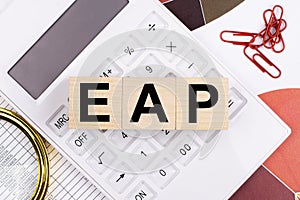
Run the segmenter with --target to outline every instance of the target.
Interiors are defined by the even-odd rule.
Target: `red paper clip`
[[[248,46],[247,45],[244,49],[244,55],[264,73],[266,73],[271,77],[275,79],[280,77],[281,75],[281,70],[273,63],[257,48],[252,48]],[[275,68],[275,70],[279,73],[276,75],[272,74],[271,72],[267,70],[257,61],[256,57],[259,57],[264,61],[270,66]],[[251,49],[256,51],[256,53],[255,53],[251,56],[247,54],[247,48],[251,48]]]
[[[222,31],[220,35],[220,39],[224,42],[231,43],[235,45],[244,45],[244,46],[248,45],[255,40],[255,36],[256,38],[258,34],[256,33],[243,32],[235,31],[225,30],[223,31]],[[228,34],[232,36],[243,37],[243,38],[248,37],[250,38],[249,41],[245,41],[235,40],[224,39],[224,34]]]
[[[273,7],[273,10],[269,10],[269,9],[265,11],[263,17],[264,15],[264,19],[266,26],[267,32],[266,32],[269,36],[270,37],[275,37],[275,38],[285,29],[281,30],[281,26],[283,19],[282,20],[283,14],[283,8],[281,6],[277,5]],[[266,19],[266,14],[267,12],[271,12],[271,14],[268,22]],[[276,15],[276,11],[277,7],[279,10],[279,18],[277,19]],[[275,33],[272,33],[271,30],[272,27],[276,27],[275,30],[276,30]]]
[[[285,48],[285,44],[283,38],[281,34],[286,28],[286,22],[283,18],[282,20],[283,14],[283,9],[281,6],[278,5],[274,6],[272,10],[268,9],[264,12],[263,16],[266,27],[264,34],[264,38],[263,42],[265,48],[272,49],[275,53],[279,53],[283,51]],[[275,45],[281,43],[281,49],[277,49],[276,50]],[[276,10],[278,10],[279,16],[279,18],[276,17]],[[270,14],[269,20],[267,20],[267,13],[271,13]]]
[[[244,51],[245,56],[263,72],[268,74],[271,78],[277,78],[281,76],[281,70],[262,53],[259,48],[263,46],[268,49],[272,49],[276,53],[281,53],[285,48],[285,44],[284,40],[282,36],[282,32],[287,28],[287,22],[283,19],[283,15],[284,9],[279,5],[277,5],[272,8],[274,9],[269,9],[265,10],[263,14],[263,18],[265,25],[264,29],[258,33],[245,32],[225,30],[220,33],[220,37],[222,41],[236,45],[241,45],[245,46]],[[269,70],[264,67],[258,62],[257,58],[259,58],[269,66],[274,68],[276,75]],[[251,57],[247,52],[248,47],[255,51],[255,52]],[[233,40],[224,38],[224,34],[228,34],[227,38],[230,36],[235,38]],[[250,40],[245,41],[246,36]],[[243,38],[243,40],[239,40],[238,38]]]

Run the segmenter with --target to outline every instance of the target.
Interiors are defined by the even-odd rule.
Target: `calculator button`
[[[223,77],[222,76],[216,69],[210,69],[205,75],[206,78]]]
[[[180,163],[185,166],[189,164],[198,153],[201,150],[201,146],[190,134],[187,139],[182,140],[177,144],[173,150],[172,156],[176,159],[178,159],[179,163]]]
[[[205,142],[206,138],[207,140],[208,132],[210,131],[205,131],[199,130],[201,131],[198,130],[196,131],[194,131],[196,136],[198,136],[199,140],[201,141],[200,144]]]
[[[123,191],[130,186],[137,177],[137,175],[131,173],[127,173],[128,171],[132,171],[132,170],[126,163],[122,163],[116,168],[119,169],[125,169],[124,171],[120,171],[116,170],[112,171],[106,179],[110,186],[119,193],[125,192]]]
[[[120,66],[119,66],[113,61],[109,59],[107,59],[102,63],[100,64],[96,70],[92,75],[92,76],[107,77],[120,77],[124,73]]]
[[[146,182],[143,181],[139,183],[126,197],[127,200],[152,200],[156,198],[157,194]]]
[[[180,132],[181,131],[171,130],[161,130],[158,134],[153,137],[160,145],[165,147],[173,140],[177,137]]]
[[[207,137],[205,142],[200,152],[200,159],[203,159],[207,157],[213,150],[219,140],[221,136],[222,132],[218,130],[214,131],[211,131],[211,132]]]
[[[207,136],[205,140],[205,143],[209,143],[216,137],[217,137],[220,132],[220,130],[211,130],[213,131],[208,131]]]
[[[67,141],[68,146],[76,153],[79,155],[83,155],[86,151],[94,145],[97,140],[97,137],[95,132],[89,131],[78,131],[74,133],[73,132],[70,138]]]
[[[161,168],[160,168],[150,174],[150,179],[157,185],[162,189],[164,189],[171,181],[175,179],[175,178],[179,173],[179,169],[169,161],[168,160],[164,160],[164,163],[160,166],[166,166]]]
[[[116,160],[116,156],[106,145],[102,144],[87,158],[87,160],[86,161],[93,170],[100,174],[101,174]]]
[[[162,73],[164,69],[163,66],[164,66],[163,64],[157,57],[150,53],[151,54],[146,55],[144,59],[138,64],[136,69],[134,69],[134,74],[139,77],[157,77]]]
[[[122,55],[118,60],[117,62],[122,66],[130,67],[142,54],[144,52],[140,50],[139,49],[143,47],[143,44],[135,37],[131,35],[127,37],[125,41],[121,42],[121,43],[115,50],[115,52],[122,52],[118,56]]]
[[[153,11],[137,26],[140,28],[147,28],[148,30],[153,31],[157,30],[158,28],[163,29],[167,28],[168,27],[168,23],[158,14],[154,11]],[[151,27],[149,26],[150,24],[152,25]]]
[[[142,170],[146,169],[149,164],[151,164],[153,157],[153,153],[157,152],[158,149],[148,140],[144,139],[138,139],[134,145],[133,143],[133,150],[130,152],[132,153],[131,158],[133,162],[138,169],[142,169]]]
[[[110,142],[116,146],[118,148],[123,151],[126,149],[135,141],[139,134],[138,132],[132,131],[130,134],[126,131],[119,130],[115,130],[113,131],[112,131],[108,138]]]
[[[148,139],[152,138],[156,135],[159,134],[160,130],[137,130],[140,134],[139,139]]]
[[[174,73],[170,72],[164,77],[175,77],[173,78],[177,77]]]
[[[184,57],[187,59],[183,59],[176,65],[176,69],[177,69],[184,74],[188,76],[193,76],[198,75],[196,76],[202,75],[204,70],[205,70],[208,65],[208,61],[199,53],[193,50],[192,50]],[[189,60],[189,62],[185,61],[188,60]]]
[[[229,92],[229,100],[228,104],[229,108],[229,119],[233,119],[241,110],[247,103],[247,99],[235,88],[231,88]]]
[[[69,120],[68,111],[66,106],[61,106],[50,118],[46,123],[51,130],[55,132],[58,136],[62,136],[69,130],[68,128],[68,124]]]
[[[140,154],[146,157],[147,154],[151,154],[156,152],[157,150],[157,149],[149,140],[143,139],[138,139],[133,146],[133,150],[130,152],[136,154]]]
[[[138,26],[138,28],[142,29],[146,29],[146,31],[153,32],[153,39],[156,38],[157,38],[157,30],[162,29],[166,29],[168,26],[168,24],[166,20],[165,20],[158,14],[154,11],[153,10]]]
[[[177,55],[182,55],[186,50],[188,47],[188,43],[177,33],[170,33],[161,40],[158,44],[159,44],[159,48],[163,49],[169,53],[165,55],[165,58],[170,62],[176,61],[176,58],[177,60],[179,56]]]

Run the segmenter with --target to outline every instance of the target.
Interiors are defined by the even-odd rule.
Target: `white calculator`
[[[69,160],[110,199],[122,200],[183,199],[228,199],[241,185],[290,134],[290,129],[256,97],[250,94],[245,87],[234,77],[194,38],[186,27],[156,0],[78,0],[73,2],[69,1],[63,10],[49,26],[46,30],[39,32],[38,38],[18,52],[7,62],[1,63],[0,86],[1,94],[55,147]],[[105,77],[229,77],[229,131],[193,131],[161,130],[157,131],[127,130],[69,130],[68,125],[68,77],[79,75]],[[4,19],[9,20],[9,15],[3,15]]]

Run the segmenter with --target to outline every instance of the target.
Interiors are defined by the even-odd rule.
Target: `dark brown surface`
[[[245,0],[201,0],[206,21],[206,23],[208,23],[221,16],[227,12],[231,10],[239,4]]]
[[[171,2],[164,4],[177,18],[191,30],[193,30],[202,26],[205,24],[204,17],[202,13],[202,12],[199,0],[176,0]]]
[[[294,200],[295,198],[293,193],[287,188],[278,180],[263,167],[260,167],[242,186],[230,199],[231,200]]]

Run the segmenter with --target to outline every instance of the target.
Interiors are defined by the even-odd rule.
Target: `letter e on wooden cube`
[[[122,78],[118,78],[76,77],[71,77],[69,81],[69,117],[70,115],[69,127],[75,129],[122,129],[121,120],[121,112],[122,90]]]

